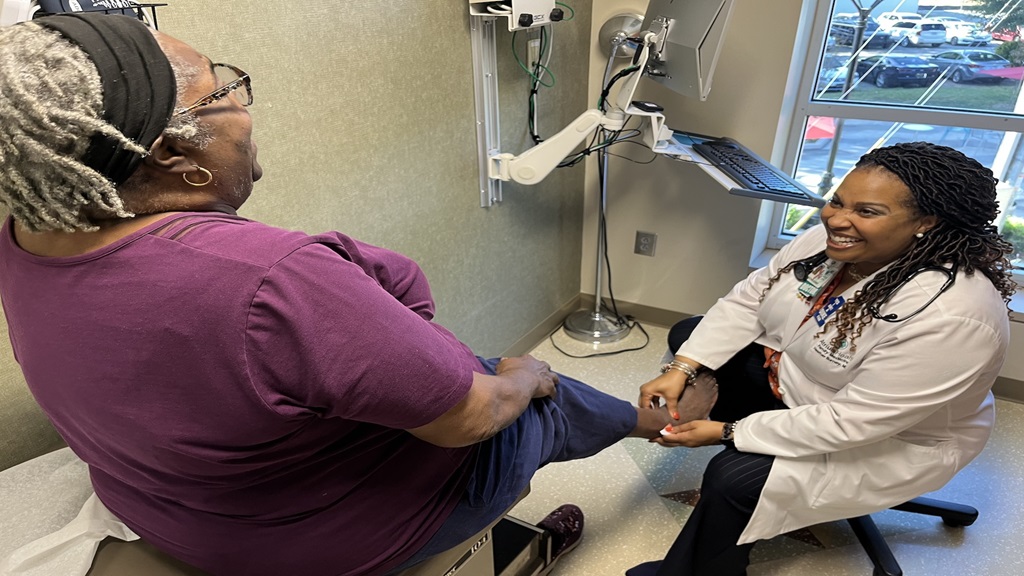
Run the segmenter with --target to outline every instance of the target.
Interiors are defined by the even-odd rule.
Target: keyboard
[[[801,185],[792,178],[760,158],[737,142],[729,139],[718,139],[692,144],[692,149],[736,182],[740,186],[732,190],[735,194],[776,201],[818,207],[824,206],[825,202],[822,198]]]

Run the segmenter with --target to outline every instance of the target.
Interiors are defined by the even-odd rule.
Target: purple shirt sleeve
[[[377,281],[382,287],[404,305],[427,320],[432,320],[436,311],[427,279],[417,263],[404,255],[359,241],[337,233],[323,234],[317,238],[327,238],[343,247],[349,260],[361,267],[366,274]]]
[[[336,235],[329,238],[318,237],[323,243],[305,245],[272,266],[251,304],[246,332],[246,361],[252,386],[270,408],[282,415],[300,417],[313,413],[322,417],[337,417],[405,430],[429,423],[460,402],[468,392],[478,361],[471,351],[444,328],[430,321],[434,309],[426,280],[416,263],[403,256]]]

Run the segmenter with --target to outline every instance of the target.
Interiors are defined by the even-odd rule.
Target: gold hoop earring
[[[197,165],[193,165],[198,171],[206,175],[206,179],[203,183],[198,183],[190,181],[187,177],[189,173],[183,173],[182,178],[183,176],[184,181],[190,185],[196,187],[202,187],[207,185],[212,182],[213,178],[212,173],[208,170],[204,168]]]

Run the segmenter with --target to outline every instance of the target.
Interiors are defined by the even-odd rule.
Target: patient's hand
[[[524,355],[519,357],[503,358],[495,368],[496,375],[500,376],[515,371],[520,371],[532,377],[536,387],[533,393],[533,398],[554,397],[559,379],[558,374],[552,371],[549,364],[530,355]]]

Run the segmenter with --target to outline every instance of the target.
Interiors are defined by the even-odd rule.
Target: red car
[[[992,30],[991,33],[993,39],[1003,41],[1017,41],[1021,39],[1022,35],[1021,27],[1018,26],[1011,29]]]

